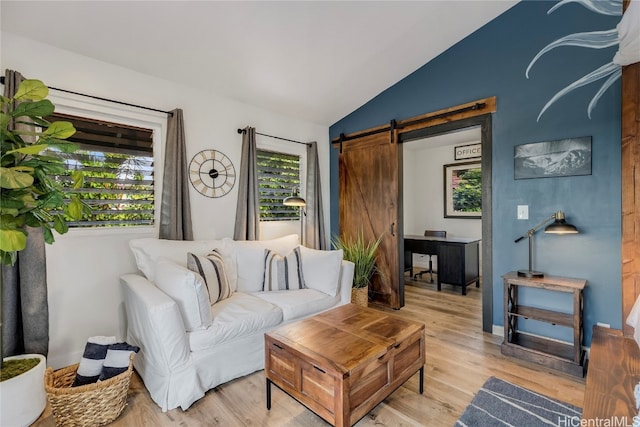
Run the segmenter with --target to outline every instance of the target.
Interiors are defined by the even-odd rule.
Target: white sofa
[[[202,241],[171,241],[156,239],[137,239],[129,242],[141,274],[128,274],[121,277],[127,324],[127,343],[141,347],[135,358],[134,365],[154,401],[165,411],[180,407],[185,410],[209,390],[221,384],[264,368],[264,333],[282,325],[350,302],[354,267],[353,263],[342,260],[342,251],[318,251],[298,246],[298,236],[294,235],[268,241],[238,242],[229,239]],[[232,291],[230,296],[214,303],[204,302],[201,276],[187,269],[187,252],[204,255],[214,249],[219,253],[224,261],[224,270]],[[297,264],[304,277],[303,289],[269,291],[262,291],[265,274],[265,249],[269,249],[284,257],[297,247],[301,265]]]

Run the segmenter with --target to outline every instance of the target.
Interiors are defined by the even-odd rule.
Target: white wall
[[[478,142],[481,136],[478,129],[477,134],[472,136],[475,140],[471,139],[463,143],[459,141],[449,143],[440,141],[435,137],[403,144],[403,182],[404,216],[404,234],[422,235],[426,229],[437,230],[447,230],[447,237],[459,237],[482,238],[481,219],[444,218],[444,201],[443,165],[462,162],[454,160],[454,146]],[[414,265],[422,267],[428,267],[428,256],[414,254]]]
[[[236,130],[249,125],[264,133],[301,141],[318,141],[325,214],[325,219],[329,220],[329,144],[327,127],[296,119],[190,88],[99,61],[3,32],[1,36],[0,68],[17,70],[27,77],[40,79],[47,85],[145,106],[166,110],[182,108],[184,112],[188,159],[202,149],[216,149],[225,153],[238,169],[240,165],[241,137]],[[78,362],[87,338],[94,335],[116,335],[123,340],[124,329],[119,281],[119,275],[137,270],[126,243],[132,238],[157,236],[157,229],[140,229],[136,231],[126,230],[71,230],[68,234],[57,237],[54,245],[47,247],[47,265],[50,319],[50,345],[48,363],[55,368]],[[204,197],[191,188],[191,200],[194,232],[197,239],[231,237],[233,232],[237,193],[237,186],[223,198],[212,199]],[[264,236],[272,237],[299,231],[299,223],[278,224],[275,229],[264,230]],[[156,165],[156,178],[161,175],[162,165]],[[189,79],[189,70],[185,70],[185,82]]]

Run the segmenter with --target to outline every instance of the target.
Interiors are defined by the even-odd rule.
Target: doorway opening
[[[491,217],[491,114],[445,123],[402,134],[400,140],[402,144],[402,183],[401,187],[403,236],[424,235],[426,230],[447,231],[447,237],[481,241],[477,245],[478,273],[482,305],[483,331],[492,332],[493,322],[493,305]],[[481,212],[464,212],[460,209],[451,214],[451,191],[447,187],[447,172],[463,169],[473,169],[480,165],[481,185]],[[405,268],[413,267],[411,273],[404,272],[401,287],[406,283],[431,286],[431,271],[437,270],[437,256],[403,252],[402,257]],[[479,147],[483,155],[477,157],[471,153],[456,153],[456,147]],[[460,293],[460,286],[448,286],[443,276],[442,292]],[[477,292],[472,283],[468,288],[470,292]],[[434,282],[438,281],[437,275],[441,272],[434,271]],[[478,184],[472,180],[468,180],[469,187]],[[476,191],[472,189],[465,194],[465,198]],[[410,263],[403,258],[411,256]],[[454,180],[460,178],[454,173]]]

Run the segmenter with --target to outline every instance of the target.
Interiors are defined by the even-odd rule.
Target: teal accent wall
[[[493,251],[493,285],[494,325],[503,325],[503,287],[501,275],[509,271],[526,268],[528,251],[526,239],[516,244],[515,239],[557,210],[564,210],[568,221],[579,228],[581,234],[565,236],[536,233],[534,244],[534,268],[553,275],[583,278],[589,280],[585,293],[585,346],[590,344],[592,327],[597,322],[609,323],[614,328],[621,328],[621,205],[620,150],[621,87],[619,79],[601,98],[591,117],[587,117],[587,106],[603,81],[581,87],[555,102],[537,122],[537,117],[542,108],[554,94],[572,82],[612,60],[616,47],[598,50],[578,47],[562,47],[545,54],[533,67],[527,80],[525,70],[532,58],[549,43],[571,33],[614,29],[621,18],[596,14],[575,3],[564,5],[551,14],[546,13],[556,2],[523,1],[377,96],[330,127],[330,138],[387,123],[392,119],[399,120],[487,97],[497,96],[497,111],[493,116],[493,144],[492,155]],[[592,136],[592,175],[582,176],[514,180],[514,145],[582,136]],[[338,173],[337,150],[331,150],[331,214],[332,234],[338,234]],[[570,310],[565,301],[547,294],[531,293],[525,303]],[[516,220],[516,205],[529,204],[529,221]],[[560,330],[558,338],[565,339],[567,334]],[[533,325],[530,330],[535,332],[539,325]]]

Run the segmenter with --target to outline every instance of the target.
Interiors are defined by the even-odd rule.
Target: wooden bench
[[[587,420],[626,420],[626,423],[609,425],[632,425],[634,417],[638,415],[634,393],[634,388],[640,381],[640,350],[635,340],[631,337],[622,336],[623,331],[595,326],[593,331],[586,383],[582,419]]]

